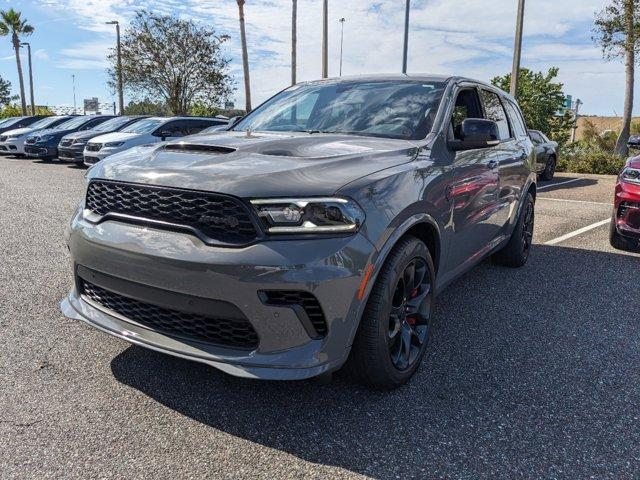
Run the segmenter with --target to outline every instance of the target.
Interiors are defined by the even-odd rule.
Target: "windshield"
[[[5,124],[10,124],[16,117],[9,117],[0,120],[0,126],[7,125]]]
[[[401,81],[341,82],[318,83],[294,86],[282,92],[252,112],[235,126],[233,130],[248,131],[306,131],[310,133],[336,133],[416,140],[424,138],[431,130],[444,88],[444,83],[440,83],[400,80]]]
[[[79,127],[89,120],[88,116],[78,116],[74,117],[67,121],[62,123],[55,127],[55,129],[62,130],[69,130],[74,129]]]
[[[132,120],[128,117],[115,117],[100,124],[96,126],[91,129],[92,131],[101,132],[110,132],[115,131]]]
[[[28,128],[33,129],[42,129],[46,128],[53,123],[60,120],[60,117],[52,116],[51,117],[47,117],[37,121],[30,125]]]
[[[121,130],[122,132],[131,133],[135,133],[139,134],[150,133],[156,129],[164,120],[162,119],[145,119],[135,123]]]

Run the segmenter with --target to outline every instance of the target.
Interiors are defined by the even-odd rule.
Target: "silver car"
[[[138,345],[213,366],[231,374],[251,378],[289,380],[325,375],[345,367],[353,378],[375,388],[390,389],[404,384],[415,373],[426,351],[436,295],[453,280],[490,255],[503,266],[518,267],[527,262],[532,242],[536,188],[535,158],[524,120],[514,98],[489,85],[459,77],[421,76],[369,76],[325,80],[295,85],[274,96],[226,131],[192,136],[146,151],[122,152],[88,170],[86,195],[73,216],[66,238],[73,261],[74,287],[61,305],[65,315]]]

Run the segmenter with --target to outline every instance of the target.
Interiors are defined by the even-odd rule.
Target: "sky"
[[[75,75],[78,106],[83,98],[97,97],[103,102],[113,102],[116,98],[107,85],[106,54],[115,44],[115,28],[104,21],[118,19],[124,28],[137,8],[193,19],[211,26],[220,34],[228,34],[232,38],[225,44],[224,55],[231,59],[230,71],[237,87],[233,100],[238,108],[244,107],[244,98],[237,3],[232,0],[0,0],[0,9],[16,8],[35,28],[35,33],[27,39],[32,45],[36,104],[73,105],[72,75]],[[517,0],[413,0],[410,23],[408,72],[464,75],[485,81],[511,71]],[[583,101],[582,112],[586,114],[614,115],[623,113],[624,66],[622,61],[603,61],[600,49],[590,40],[594,14],[607,4],[609,0],[526,0],[522,67],[545,71],[554,65],[560,68],[559,78],[565,85],[565,92]],[[345,17],[344,35],[343,74],[348,75],[371,73],[397,73],[401,71],[405,0],[329,0],[329,76],[338,76],[340,52],[340,18]],[[291,0],[247,0],[245,10],[254,107],[290,83]],[[298,0],[298,81],[312,80],[321,77],[321,0]],[[18,91],[16,64],[8,37],[0,37],[0,76],[12,82],[14,91]]]

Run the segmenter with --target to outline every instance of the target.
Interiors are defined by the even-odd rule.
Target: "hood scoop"
[[[164,150],[171,151],[191,152],[196,153],[208,153],[227,154],[235,152],[237,150],[235,148],[213,145],[204,144],[184,143],[172,143],[164,146]]]

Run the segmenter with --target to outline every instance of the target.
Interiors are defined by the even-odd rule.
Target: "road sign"
[[[89,111],[92,112],[96,112],[100,110],[100,105],[97,97],[95,97],[88,99],[84,99],[84,108],[85,112]]]

